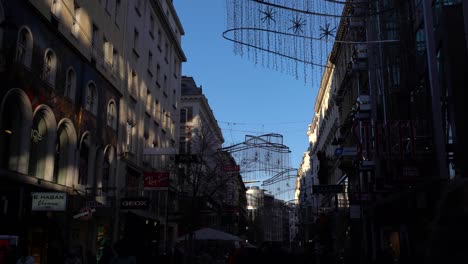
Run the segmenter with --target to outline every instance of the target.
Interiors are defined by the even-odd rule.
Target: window
[[[114,71],[118,70],[119,58],[118,51],[115,49],[113,49],[112,68],[113,66]]]
[[[97,89],[94,83],[95,82],[89,82],[87,86],[86,101],[86,109],[94,114],[98,113],[97,112],[98,98],[97,93]]]
[[[156,78],[156,82],[159,87],[160,87],[160,83],[161,71],[160,66],[161,65],[157,64]]]
[[[59,16],[60,8],[60,4],[61,0],[51,0],[51,13],[57,17]]]
[[[43,80],[47,82],[50,86],[55,86],[55,82],[56,68],[57,63],[55,54],[51,49],[47,49],[44,57],[43,74]]]
[[[73,16],[72,29],[72,34],[76,37],[78,37],[80,29],[80,16],[81,10],[79,4],[76,2],[74,2]]]
[[[161,50],[162,36],[161,31],[162,30],[158,29],[158,41],[157,39],[158,43],[157,42],[159,50]]]
[[[135,96],[137,95],[137,84],[138,84],[137,80],[137,76],[135,70],[131,71],[130,76],[130,93]]]
[[[110,7],[109,0],[105,0],[105,9],[109,14],[110,12]]]
[[[103,40],[103,45],[104,59],[106,63],[111,64],[111,48],[112,48],[110,43],[104,35]]]
[[[167,77],[168,76],[164,75],[164,79],[163,90],[164,93],[167,93],[167,87],[168,89],[167,84]],[[167,94],[166,95],[167,97]]]
[[[23,27],[19,31],[18,39],[17,42],[16,61],[20,64],[29,68],[31,65],[33,42],[32,35],[29,29]]]
[[[83,185],[87,185],[88,179],[88,173],[89,155],[89,151],[90,147],[89,142],[89,135],[87,134],[82,140],[80,150],[79,167],[78,180],[78,184]]]
[[[135,123],[134,123],[129,120],[127,122],[126,131],[127,135],[126,142],[126,148],[127,152],[133,152],[134,150],[133,141],[133,137],[135,133]]]
[[[166,63],[168,62],[169,54],[169,46],[166,40],[165,47],[165,57]]]
[[[136,0],[135,3],[135,9],[138,15],[141,16],[142,4],[142,0]]]
[[[180,123],[186,123],[187,117],[187,110],[185,109],[181,109],[180,112]]]
[[[147,88],[146,101],[146,111],[149,113],[151,113],[152,99],[151,91],[148,89]]]
[[[70,98],[73,102],[74,100],[76,83],[76,74],[73,68],[71,66],[67,71],[66,75],[66,79],[64,96]]]
[[[139,33],[137,29],[135,29],[134,32],[133,47],[134,50],[136,51],[138,47],[139,35]]]
[[[150,125],[151,124],[150,119],[151,117],[147,114],[145,114],[144,121],[144,132],[143,137],[144,135],[145,141],[149,142],[148,141],[149,137]]]
[[[107,125],[113,128],[116,128],[117,120],[116,116],[117,118],[116,104],[114,100],[110,100],[107,107]]]
[[[416,50],[418,55],[424,55],[426,50],[426,48],[425,35],[423,25],[421,25],[418,29],[416,33]]]
[[[150,22],[149,27],[150,25],[149,33],[152,38],[154,38],[154,30],[155,26],[154,19],[153,15],[150,15],[150,19],[149,24]]]
[[[148,66],[147,64],[148,71],[152,72],[151,71],[152,66],[153,54],[150,52],[152,51],[149,51],[148,56]]]
[[[116,0],[115,4],[114,17],[115,24],[118,25],[118,20],[120,9],[121,4],[121,0]]]
[[[96,46],[97,45],[98,33],[98,28],[94,23],[92,26],[92,37],[91,42],[92,46]]]

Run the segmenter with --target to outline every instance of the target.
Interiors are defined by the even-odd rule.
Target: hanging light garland
[[[321,78],[323,68],[330,67],[327,60],[335,42],[347,44],[385,42],[394,42],[399,40],[381,40],[369,41],[365,39],[351,41],[347,41],[337,38],[338,29],[343,19],[363,19],[383,13],[392,11],[391,9],[381,10],[377,13],[372,13],[370,6],[380,0],[361,0],[357,1],[344,0],[227,0],[227,29],[223,33],[224,39],[234,42],[234,54],[246,57],[257,64],[296,76],[303,75],[305,83],[308,78],[308,73],[312,73],[312,80],[318,84]],[[365,11],[360,13],[354,12],[357,8]],[[298,70],[302,67],[303,71]]]

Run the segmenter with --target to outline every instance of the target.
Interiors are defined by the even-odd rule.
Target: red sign
[[[147,190],[156,190],[167,189],[169,185],[169,172],[145,172],[144,175],[144,189]]]
[[[228,171],[239,172],[240,170],[240,166],[238,165],[224,165],[222,169],[224,171]]]

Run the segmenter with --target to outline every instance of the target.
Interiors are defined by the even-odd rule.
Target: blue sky
[[[223,132],[226,146],[242,142],[246,134],[257,135],[268,133],[278,133],[284,136],[284,144],[292,150],[290,166],[296,168],[300,165],[303,153],[308,148],[307,127],[312,119],[317,87],[313,87],[310,83],[305,83],[301,76],[298,80],[293,76],[257,65],[249,59],[233,54],[233,44],[222,37],[222,32],[226,30],[226,12],[224,0],[204,0],[200,1],[186,0],[174,0],[174,4],[185,31],[185,35],[182,39],[182,46],[188,61],[182,65],[182,75],[192,76],[198,85],[202,87],[217,120]]]

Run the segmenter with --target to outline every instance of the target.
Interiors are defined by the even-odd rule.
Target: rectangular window
[[[158,39],[157,41],[159,42],[157,42],[159,50],[161,50],[162,36],[161,31],[162,30],[158,29]]]
[[[96,46],[97,42],[98,34],[98,28],[94,23],[92,26],[92,34],[91,39],[92,37],[91,42],[92,46]]]
[[[121,0],[116,0],[115,4],[114,17],[115,24],[118,25],[118,19],[120,10]]]
[[[110,5],[109,0],[105,0],[105,9],[109,14],[110,12]]]
[[[156,82],[160,89],[160,85],[161,71],[160,66],[161,65],[157,64],[156,77]]]
[[[111,47],[110,43],[104,35],[103,40],[103,47],[104,59],[106,63],[111,64]]]
[[[80,16],[81,10],[80,5],[76,2],[74,2],[73,16],[72,29],[72,34],[76,37],[78,37],[80,29]]]
[[[139,37],[139,33],[137,29],[135,29],[134,32],[133,47],[136,51],[138,47]]]
[[[166,40],[165,47],[165,57],[166,63],[168,63],[169,53],[169,46]]]
[[[118,51],[115,49],[113,49],[113,53],[112,64],[113,68],[115,71],[118,70],[119,58]]]
[[[149,113],[151,113],[152,99],[151,91],[148,89],[147,88],[146,101],[146,111]]]
[[[135,124],[129,120],[130,121],[127,121],[126,131],[127,135],[126,142],[126,151],[128,152],[132,152],[134,151],[133,146],[133,137],[135,133]]]
[[[153,55],[151,51],[149,51],[148,56],[148,66],[147,64],[148,71],[150,71],[151,73],[152,65]]]
[[[187,109],[181,109],[180,112],[180,122],[181,124],[186,123],[187,119]]]
[[[155,25],[154,24],[154,20],[153,15],[150,15],[149,27],[150,29],[149,28],[149,33],[152,38],[154,38],[154,29]]]

